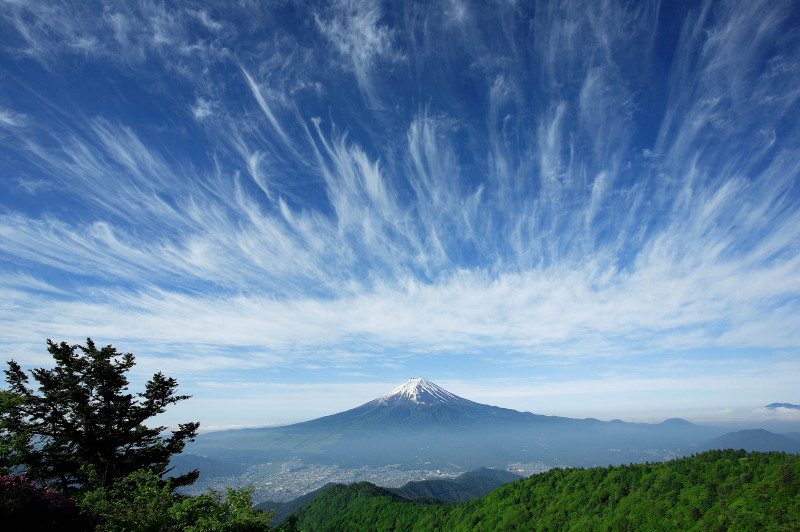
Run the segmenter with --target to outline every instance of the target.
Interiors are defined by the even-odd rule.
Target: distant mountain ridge
[[[789,409],[800,410],[800,405],[793,404],[789,403],[772,403],[768,405],[767,404],[765,408],[769,409],[774,410],[778,408],[784,408]]]
[[[788,436],[778,434],[762,429],[750,429],[727,433],[711,440],[701,446],[705,449],[744,449],[747,451],[758,451],[762,452],[775,451],[779,451],[793,453],[800,453],[800,443]]]

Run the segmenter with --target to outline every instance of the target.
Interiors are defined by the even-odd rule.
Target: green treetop
[[[144,424],[148,419],[164,412],[168,406],[190,397],[175,394],[178,385],[176,380],[157,373],[147,382],[143,393],[128,393],[128,380],[125,374],[135,365],[134,357],[131,353],[120,354],[110,345],[98,349],[91,339],[87,339],[86,346],[48,341],[48,350],[57,364],[51,369],[37,368],[30,371],[39,388],[35,391],[29,388],[29,377],[13,359],[5,373],[8,386],[0,412],[0,431],[4,444],[0,459],[6,462],[0,466],[19,465],[27,469],[27,476],[41,484],[54,487],[66,493],[76,487],[107,487],[138,470],[150,470],[161,478],[169,472],[168,464],[171,456],[182,451],[187,441],[193,441],[199,426],[197,422],[183,423],[167,437],[162,435],[167,426],[149,427]],[[198,475],[197,470],[171,479],[170,486],[174,488],[194,482]]]

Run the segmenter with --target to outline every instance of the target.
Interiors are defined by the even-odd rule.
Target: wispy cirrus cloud
[[[469,1],[443,6],[342,3],[257,11],[174,8],[153,4],[93,6],[6,3],[3,23],[17,41],[3,43],[3,68],[15,97],[0,106],[1,155],[10,169],[0,216],[0,252],[3,258],[2,336],[32,355],[37,337],[99,335],[147,353],[146,364],[163,364],[193,378],[232,367],[269,371],[367,371],[383,382],[390,371],[483,356],[499,367],[634,361],[652,369],[652,361],[696,349],[720,354],[762,349],[771,359],[797,350],[796,318],[800,297],[797,125],[799,44],[790,31],[791,3],[706,2],[678,14],[657,3],[631,5],[575,1],[487,7]],[[46,76],[61,76],[78,86],[103,87],[94,104],[74,91],[51,92],[23,74],[15,60],[45,66]],[[89,76],[97,65],[110,66],[108,81]]]
[[[25,124],[27,120],[25,115],[13,111],[8,109],[0,109],[0,125],[7,128],[16,128],[21,127]]]
[[[381,22],[381,5],[372,2],[359,0],[345,0],[335,2],[325,13],[315,13],[315,21],[320,31],[332,44],[344,60],[343,65],[345,69],[353,72],[360,88],[370,105],[377,107],[383,106],[376,84],[376,76],[373,72],[380,62],[394,62],[402,60],[404,56],[393,44],[394,30]]]

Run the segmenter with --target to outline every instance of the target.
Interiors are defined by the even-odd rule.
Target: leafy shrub
[[[251,496],[252,490],[227,489],[225,495],[214,491],[194,497],[185,497],[171,492],[169,482],[162,482],[154,472],[137,471],[111,487],[99,487],[80,496],[79,506],[86,512],[95,515],[100,521],[97,530],[124,530],[144,532],[154,531],[223,532],[246,532],[269,531],[271,518],[273,514],[252,508]]]

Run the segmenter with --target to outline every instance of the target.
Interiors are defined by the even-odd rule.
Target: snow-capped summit
[[[453,394],[424,378],[418,377],[410,379],[387,394],[373,401],[373,403],[382,406],[398,404],[409,404],[428,405],[440,403],[470,403],[472,402]]]

